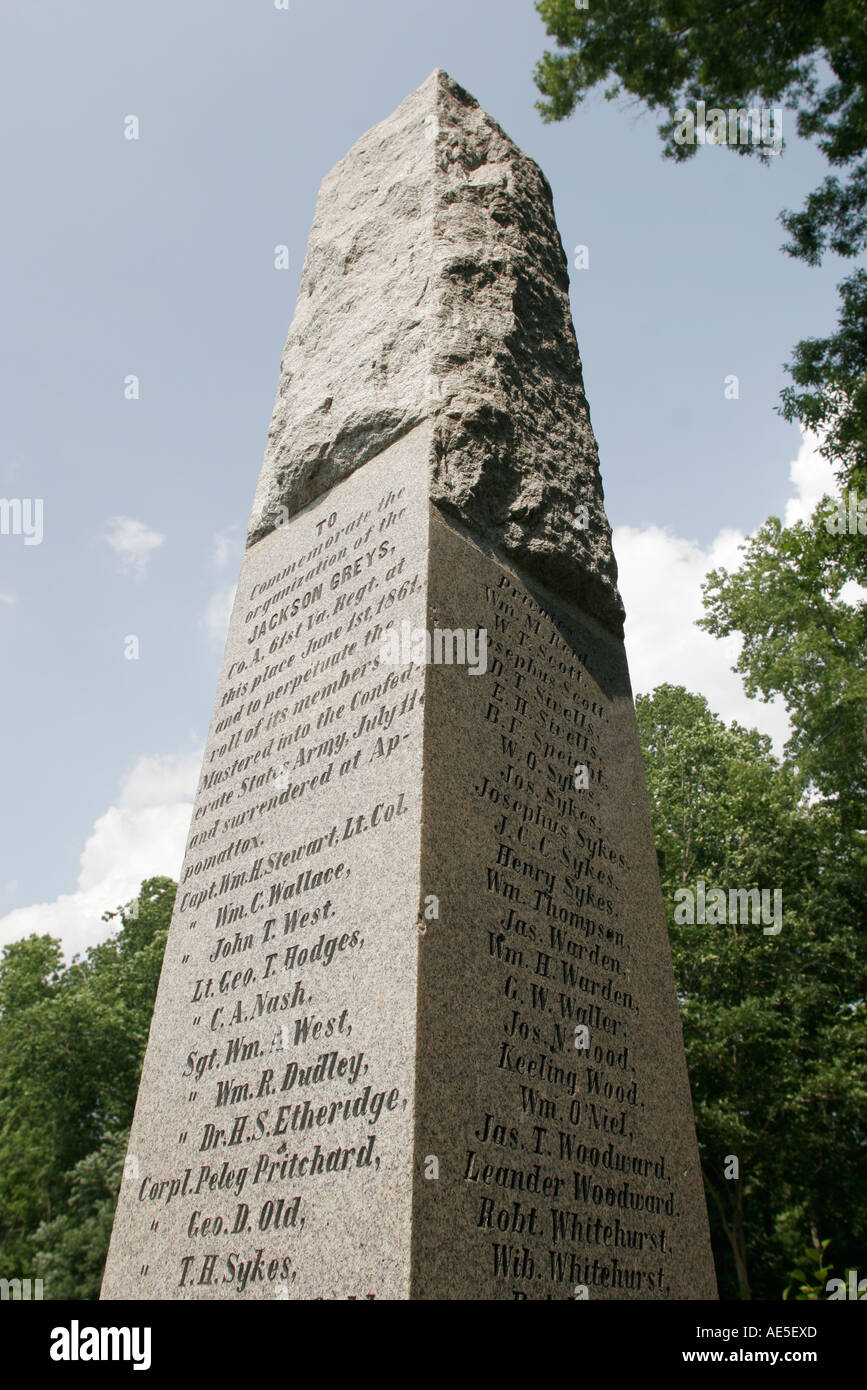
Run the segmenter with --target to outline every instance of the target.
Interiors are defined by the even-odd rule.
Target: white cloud
[[[16,602],[15,595],[4,592],[0,594],[0,604],[7,606],[14,606]]]
[[[202,622],[210,643],[218,650],[222,650],[225,644],[233,606],[238,585],[234,585],[229,588],[218,590],[211,595]]]
[[[839,496],[840,490],[831,464],[818,453],[820,440],[810,432],[802,430],[802,442],[798,454],[790,466],[790,478],[797,490],[797,495],[787,501],[785,511],[785,526],[792,526],[798,521],[807,521],[824,494]]]
[[[842,492],[832,467],[818,452],[819,439],[802,430],[802,444],[797,457],[791,464],[790,477],[798,489],[798,496],[788,501],[785,514],[785,525],[791,525],[800,520],[808,520],[823,495],[827,494],[840,499]],[[851,604],[867,602],[867,589],[851,578],[840,589],[840,599]]]
[[[53,935],[61,939],[67,959],[106,938],[118,925],[101,921],[102,913],[134,898],[144,878],[163,875],[177,878],[182,862],[202,756],[201,749],[191,753],[165,757],[141,757],[125,780],[117,803],[97,819],[82,851],[77,889],[50,902],[17,909],[0,918],[0,946],[32,933]]]
[[[720,640],[694,626],[697,619],[704,616],[700,584],[713,568],[736,569],[742,560],[738,547],[747,538],[732,529],[722,530],[707,547],[675,535],[660,527],[635,528],[626,526],[615,529],[614,546],[619,568],[621,592],[627,612],[626,644],[634,693],[649,693],[660,683],[680,684],[706,697],[712,710],[728,723],[734,720],[771,735],[778,754],[790,733],[789,722],[781,699],[766,703],[746,699],[740,677],[732,669],[742,644],[739,635]],[[838,493],[832,469],[818,452],[818,439],[802,430],[802,444],[790,467],[790,479],[797,493],[785,504],[785,524],[808,518],[824,493]]]
[[[867,588],[863,587],[855,579],[850,579],[841,587],[839,597],[845,602],[851,605],[862,604],[867,600]]]
[[[704,615],[700,586],[707,573],[714,568],[736,569],[742,560],[738,547],[747,538],[733,530],[723,530],[705,547],[654,526],[641,529],[626,526],[615,529],[614,544],[620,575],[620,586],[627,612],[626,643],[634,693],[649,693],[660,683],[680,684],[706,697],[712,709],[728,723],[733,719],[770,735],[779,754],[791,730],[782,700],[766,703],[746,699],[740,677],[731,669],[740,651],[740,636],[720,640],[696,628],[695,621]],[[790,479],[796,493],[785,502],[785,525],[809,519],[823,494],[841,495],[831,465],[818,453],[820,439],[803,429],[799,452],[790,465]],[[841,594],[849,603],[867,597],[867,592],[851,580]]]
[[[167,537],[152,530],[143,523],[127,517],[118,516],[111,519],[109,532],[106,537],[107,542],[120,558],[120,572],[132,575],[137,578],[143,578],[152,552],[164,544]]]
[[[736,568],[740,560],[738,546],[745,538],[735,530],[723,530],[707,548],[655,526],[642,529],[619,526],[612,537],[618,562],[620,587],[627,613],[625,636],[631,679],[635,693],[649,693],[660,683],[678,684],[706,697],[712,710],[727,723],[735,719],[772,736],[778,753],[789,734],[788,720],[781,702],[767,704],[746,699],[740,677],[731,670],[740,650],[740,637],[718,639],[694,626],[696,620],[704,615],[700,586],[708,571],[717,567]]]
[[[240,529],[237,525],[233,524],[213,536],[213,562],[217,568],[223,568],[230,560],[236,560],[239,564],[243,551],[243,543]]]

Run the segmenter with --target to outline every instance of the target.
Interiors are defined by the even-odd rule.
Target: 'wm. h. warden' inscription
[[[686,1072],[622,637],[622,612],[568,300],[566,269],[544,177],[464,91],[439,71],[338,165],[321,192],[251,525],[166,953],[103,1288],[103,1298],[619,1299],[712,1297],[714,1284]]]

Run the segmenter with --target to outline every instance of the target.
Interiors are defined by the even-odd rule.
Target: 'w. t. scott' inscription
[[[680,1154],[672,1149],[665,1112],[670,1096],[657,1082],[656,1067],[680,1043],[673,994],[663,989],[658,940],[650,952],[644,915],[654,911],[647,831],[636,814],[634,724],[621,644],[526,583],[436,518],[432,524],[431,610],[436,623],[488,629],[488,674],[477,681],[452,668],[431,669],[427,685],[426,738],[448,740],[450,756],[426,773],[425,806],[432,839],[423,846],[422,893],[442,893],[441,919],[425,932],[420,973],[421,1035],[431,1039],[421,1055],[418,1100],[421,1145],[450,1173],[456,1241],[473,1251],[464,1282],[497,1297],[674,1297],[670,1270],[684,1213],[676,1191]],[[457,847],[435,815],[437,805],[467,805],[462,849]],[[437,1228],[436,1194],[419,1190],[420,1256]],[[447,1000],[452,990],[472,1004],[457,1030]],[[445,1074],[457,1095],[436,1103]]]

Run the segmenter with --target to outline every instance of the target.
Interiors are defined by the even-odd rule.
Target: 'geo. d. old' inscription
[[[713,1297],[715,1288],[687,1076],[622,633],[622,607],[569,303],[567,269],[545,177],[468,94],[439,70],[386,121],[364,136],[322,185],[288,342],[184,858],[103,1285],[103,1297],[146,1299],[674,1299]]]
[[[388,1283],[368,1277],[339,1251],[330,1270],[317,1252],[336,1210],[377,1209],[378,1201],[408,1202],[412,1077],[413,998],[397,999],[413,973],[423,704],[423,669],[383,666],[379,659],[382,630],[393,619],[423,623],[426,492],[412,486],[413,450],[385,459],[249,553],[242,576],[196,802],[125,1175],[120,1215],[143,1254],[136,1281],[139,1297],[388,1296]],[[390,861],[409,870],[382,897],[379,865]],[[382,1240],[374,1222],[353,1219],[361,1249]],[[382,1250],[384,1267],[396,1280],[400,1253]]]

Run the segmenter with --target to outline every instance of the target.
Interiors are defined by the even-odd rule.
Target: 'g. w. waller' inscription
[[[543,177],[463,91],[440,71],[351,153],[323,185],[244,561],[169,939],[103,1287],[105,1298],[676,1298],[712,1296],[714,1284],[686,1075],[604,512],[565,291],[565,269]],[[476,665],[390,661],[389,634],[485,634]],[[523,242],[525,219],[505,215],[523,200],[533,203],[535,235]],[[526,343],[533,354],[511,375],[500,360]],[[590,518],[585,533],[570,524],[579,494]]]
[[[427,1290],[422,1273],[439,1257],[452,1263],[453,1294],[522,1297],[695,1297],[688,1182],[697,1172],[686,1125],[670,1121],[689,1100],[674,1066],[680,1031],[666,961],[660,950],[658,895],[622,644],[525,581],[434,516],[431,537],[431,606],[439,623],[449,627],[455,613],[488,628],[489,676],[470,682],[454,667],[429,671],[424,738],[449,747],[451,758],[425,772],[426,837],[422,847],[422,892],[447,884],[440,901],[441,922],[427,931],[419,963],[419,1031],[427,1040],[415,1082],[421,1146],[462,1178],[454,1193],[459,1220],[442,1226],[441,1194],[419,1184],[415,1214],[422,1296],[446,1296],[443,1284]],[[459,842],[435,814],[438,804],[471,806]],[[472,1002],[456,1019],[452,996]]]

